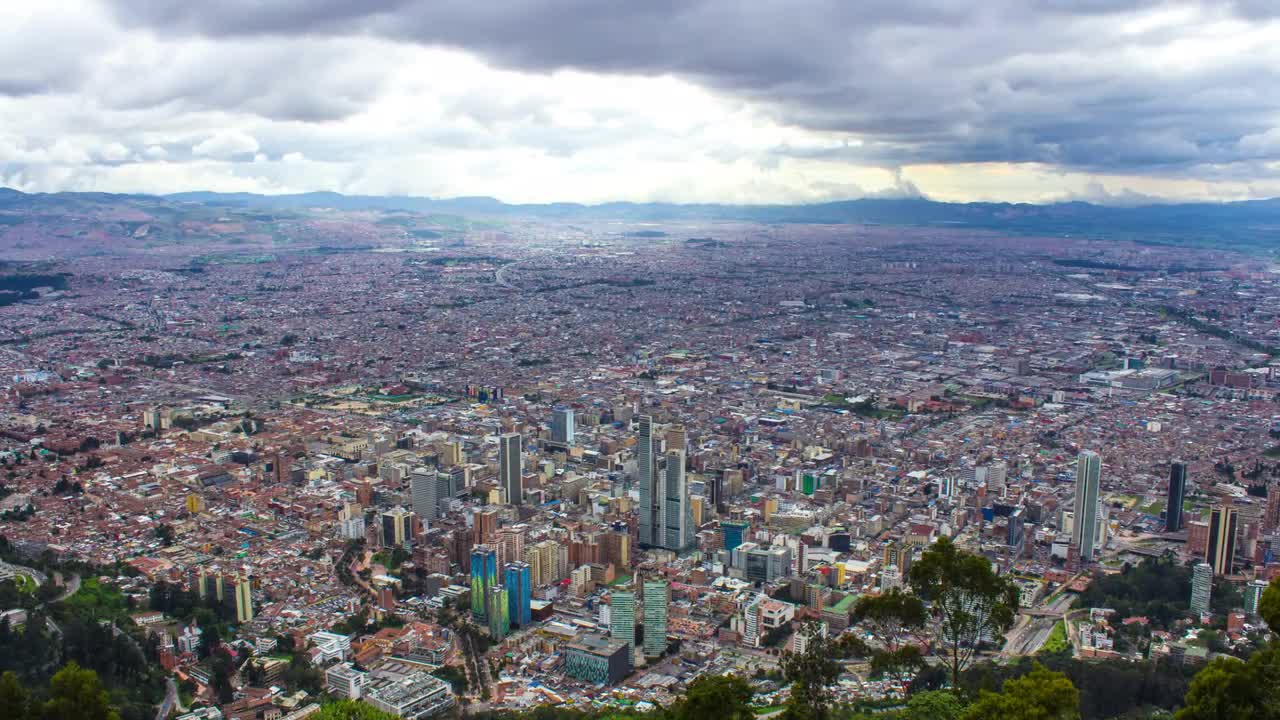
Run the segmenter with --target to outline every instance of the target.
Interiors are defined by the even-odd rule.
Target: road
[[[0,568],[8,569],[15,574],[21,574],[30,577],[35,581],[37,585],[42,585],[48,581],[48,577],[43,573],[33,568],[11,564],[0,560]]]
[[[156,720],[165,720],[178,702],[178,688],[176,683],[171,676],[166,681],[166,696],[157,711]]]

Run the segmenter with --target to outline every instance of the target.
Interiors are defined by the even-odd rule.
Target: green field
[[[1067,650],[1071,647],[1066,634],[1066,627],[1064,621],[1059,621],[1054,627],[1051,633],[1038,652],[1043,653],[1055,653]]]

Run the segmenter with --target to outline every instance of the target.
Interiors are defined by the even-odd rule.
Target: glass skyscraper
[[[1085,564],[1093,561],[1098,517],[1098,510],[1101,464],[1101,457],[1093,451],[1085,450],[1078,455],[1077,466],[1074,510],[1073,545],[1078,549],[1080,561]]]
[[[1183,502],[1185,497],[1186,465],[1181,462],[1174,462],[1171,466],[1169,478],[1168,494],[1166,512],[1166,532],[1178,532],[1182,527]]]
[[[635,643],[635,592],[618,590],[610,592],[610,635],[615,640],[627,643],[628,647],[634,649]]]
[[[508,596],[509,609],[508,613],[511,624],[524,628],[531,624],[531,569],[529,564],[523,561],[506,564],[504,583]]]
[[[471,602],[473,615],[477,617],[485,617],[487,613],[487,598],[490,588],[497,586],[497,557],[494,549],[485,545],[477,545],[471,551]]]
[[[666,650],[668,594],[668,584],[664,581],[645,581],[643,585],[644,629],[643,651],[646,657],[660,656]]]

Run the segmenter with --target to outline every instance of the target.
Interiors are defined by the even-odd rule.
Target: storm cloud
[[[424,159],[444,155],[448,172],[494,169],[497,152],[512,162],[511,184],[526,172],[567,173],[633,157],[647,184],[621,181],[603,198],[668,198],[663,172],[695,154],[683,172],[704,170],[716,192],[689,200],[736,199],[735,182],[785,201],[819,198],[838,186],[893,190],[906,180],[930,194],[964,196],[959,188],[934,186],[952,168],[1018,170],[1040,199],[1080,196],[1103,180],[1119,194],[1191,193],[1209,197],[1253,196],[1280,177],[1280,23],[1278,4],[1251,0],[1188,2],[1061,0],[736,1],[496,0],[488,2],[381,0],[366,2],[111,0],[86,11],[106,37],[83,52],[50,50],[30,71],[0,71],[0,96],[76,96],[109,112],[186,114],[208,133],[185,144],[191,148],[231,130],[259,140],[267,161],[294,152],[319,162],[369,165],[337,174],[378,186],[377,174],[399,168],[406,150]],[[172,127],[149,135],[142,121],[129,129],[138,138],[102,138],[130,148],[179,143]],[[447,193],[485,190],[444,180],[436,167],[407,186]],[[379,153],[383,143],[402,143],[401,152]],[[455,82],[459,67],[468,71],[468,88]],[[634,91],[591,93],[610,86]],[[566,176],[564,193],[578,187]]]

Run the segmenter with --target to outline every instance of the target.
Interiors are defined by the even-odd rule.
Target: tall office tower
[[[436,472],[424,467],[414,469],[410,477],[411,498],[414,511],[422,521],[424,529],[428,527],[431,521],[435,519],[437,515],[439,483],[436,476]]]
[[[477,545],[472,549],[470,562],[471,566],[471,598],[473,615],[483,618],[486,614],[489,590],[497,584],[497,561],[496,552],[490,547],[483,545]]]
[[[198,597],[202,600],[208,596],[208,588],[207,575],[204,567],[200,566],[197,573],[196,580],[194,588]]]
[[[402,508],[395,508],[381,513],[382,529],[381,535],[384,547],[403,547],[408,549],[412,542],[413,536],[413,523],[415,514]]]
[[[575,441],[575,417],[573,408],[563,407],[553,409],[551,435],[552,443],[567,447],[573,446]]]
[[[684,424],[674,424],[667,427],[665,432],[666,450],[677,450],[687,453],[687,433]]]
[[[643,650],[646,657],[656,657],[662,655],[666,648],[667,624],[667,612],[669,600],[667,583],[663,581],[645,581],[643,585],[644,631]]]
[[[1098,510],[1101,464],[1101,457],[1096,453],[1085,449],[1079,454],[1077,462],[1074,514],[1074,522],[1072,534],[1072,545],[1078,549],[1080,561],[1085,564],[1093,562]]]
[[[631,591],[614,590],[610,594],[610,636],[617,641],[625,642],[632,651],[635,646],[635,593]]]
[[[1269,486],[1263,517],[1263,528],[1269,531],[1280,528],[1280,484],[1272,484]]]
[[[235,586],[235,601],[237,622],[241,624],[250,622],[254,616],[252,601],[252,593],[249,579],[245,575],[240,575],[236,577]]]
[[[499,445],[499,470],[500,484],[506,495],[506,499],[509,504],[518,505],[523,504],[522,485],[522,439],[519,433],[509,433],[500,436]]]
[[[1186,488],[1186,467],[1184,463],[1175,461],[1171,465],[1169,479],[1166,513],[1166,532],[1178,532],[1182,527],[1183,504]]]
[[[509,609],[508,613],[511,624],[524,628],[531,624],[531,569],[528,563],[521,561],[507,564],[505,570],[504,585],[508,593]]]
[[[1208,612],[1210,607],[1213,575],[1213,567],[1206,563],[1199,563],[1193,568],[1192,591],[1190,601],[1191,611],[1202,614]]]
[[[663,538],[662,546],[670,550],[679,551],[687,548],[693,543],[693,521],[689,490],[685,469],[685,453],[681,450],[671,450],[666,453],[666,457],[663,488],[662,528]]]
[[[736,548],[743,542],[746,531],[749,527],[749,523],[738,521],[720,521],[720,529],[723,537],[722,544],[724,550],[731,553]]]
[[[885,592],[902,586],[902,573],[896,564],[885,567],[881,574],[880,582],[881,590]]]
[[[510,632],[509,597],[508,589],[500,585],[495,585],[488,588],[486,595],[486,609],[485,616],[491,636],[496,640],[500,640],[506,637]]]
[[[638,541],[641,546],[648,547],[661,545],[660,529],[661,523],[658,517],[658,510],[661,500],[656,487],[658,478],[655,458],[653,452],[654,445],[652,416],[642,415],[637,418],[639,433],[637,448],[637,481],[639,488],[638,527]]]
[[[454,467],[463,464],[463,446],[460,441],[452,440],[444,442],[440,460],[442,465],[448,467]]]
[[[1211,513],[1209,539],[1206,560],[1212,567],[1216,575],[1230,575],[1234,570],[1238,514],[1236,509],[1225,506],[1213,509]]]

